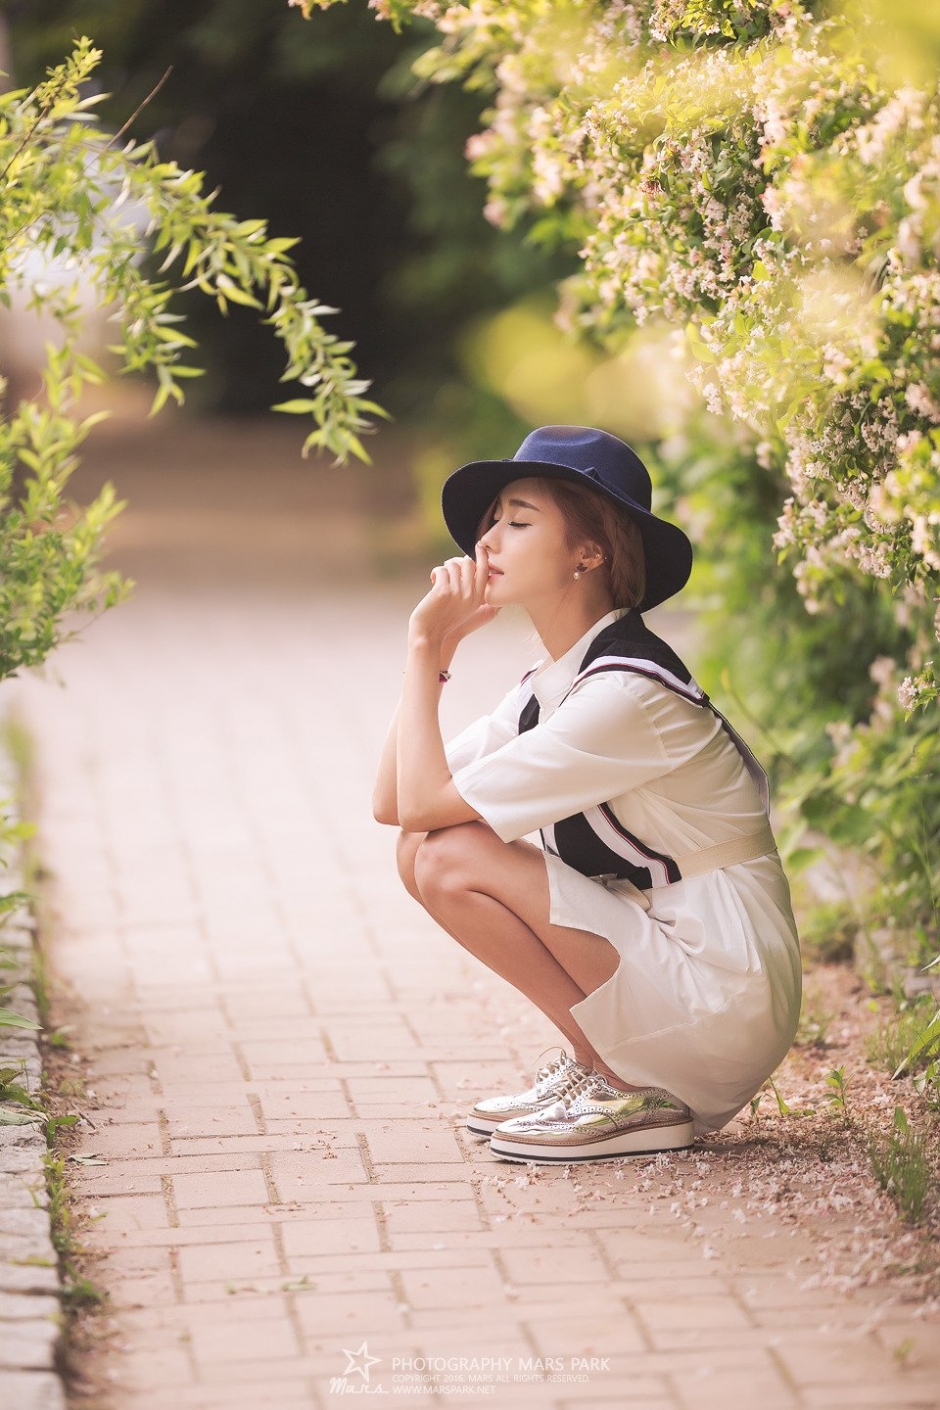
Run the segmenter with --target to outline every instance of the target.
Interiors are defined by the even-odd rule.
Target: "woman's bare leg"
[[[570,1013],[571,1008],[613,975],[620,960],[614,947],[602,937],[592,933],[553,925],[549,918],[549,887],[541,851],[523,842],[505,844],[483,823],[467,823],[424,835],[403,834],[399,844],[399,869],[407,889],[450,935],[529,998],[567,1037],[578,1060],[604,1073],[623,1089],[630,1089],[601,1059]]]

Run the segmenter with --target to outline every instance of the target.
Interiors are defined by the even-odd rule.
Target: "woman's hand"
[[[494,619],[498,610],[485,603],[484,596],[488,581],[488,566],[485,550],[478,544],[475,559],[464,557],[450,559],[432,571],[432,588],[412,612],[409,625],[409,636],[436,642],[444,653],[452,653],[461,639]]]

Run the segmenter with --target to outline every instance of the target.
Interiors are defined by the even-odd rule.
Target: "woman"
[[[444,486],[442,512],[464,553],[434,570],[431,590],[411,614],[402,698],[384,750],[375,793],[375,817],[401,828],[398,867],[408,891],[448,933],[528,997],[561,1031],[571,1048],[539,1072],[531,1089],[518,1095],[479,1100],[467,1121],[501,1159],[564,1163],[687,1148],[696,1134],[721,1128],[747,1103],[792,1044],[800,1009],[800,956],[787,885],[767,819],[765,777],[745,745],[716,711],[670,647],[649,631],[640,615],[682,588],[691,570],[692,548],[682,531],[651,514],[650,476],[628,445],[603,431],[554,425],[531,433],[511,461],[475,462],[456,471]],[[545,648],[545,658],[497,708],[444,748],[437,703],[458,643],[511,603],[524,606]],[[542,849],[521,839],[541,829]]]

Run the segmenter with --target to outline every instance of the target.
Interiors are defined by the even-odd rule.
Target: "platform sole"
[[[506,1115],[490,1118],[470,1114],[466,1121],[466,1127],[472,1134],[483,1137],[490,1137],[498,1128],[502,1124],[511,1118]],[[534,1113],[527,1111],[518,1111],[517,1116],[530,1115]]]
[[[498,1158],[517,1162],[561,1164],[628,1157],[652,1156],[662,1152],[692,1149],[694,1143],[693,1122],[687,1121],[668,1125],[624,1131],[606,1139],[575,1144],[501,1137],[497,1130],[491,1139],[490,1149]]]
[[[495,1121],[488,1123],[480,1119],[471,1118],[467,1118],[466,1125],[467,1130],[472,1134],[479,1137],[490,1137],[497,1128],[499,1123]]]

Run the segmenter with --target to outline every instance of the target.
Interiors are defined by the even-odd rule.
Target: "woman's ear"
[[[579,556],[579,564],[585,572],[600,567],[606,560],[606,556],[600,545],[593,541],[589,541],[581,545]]]

